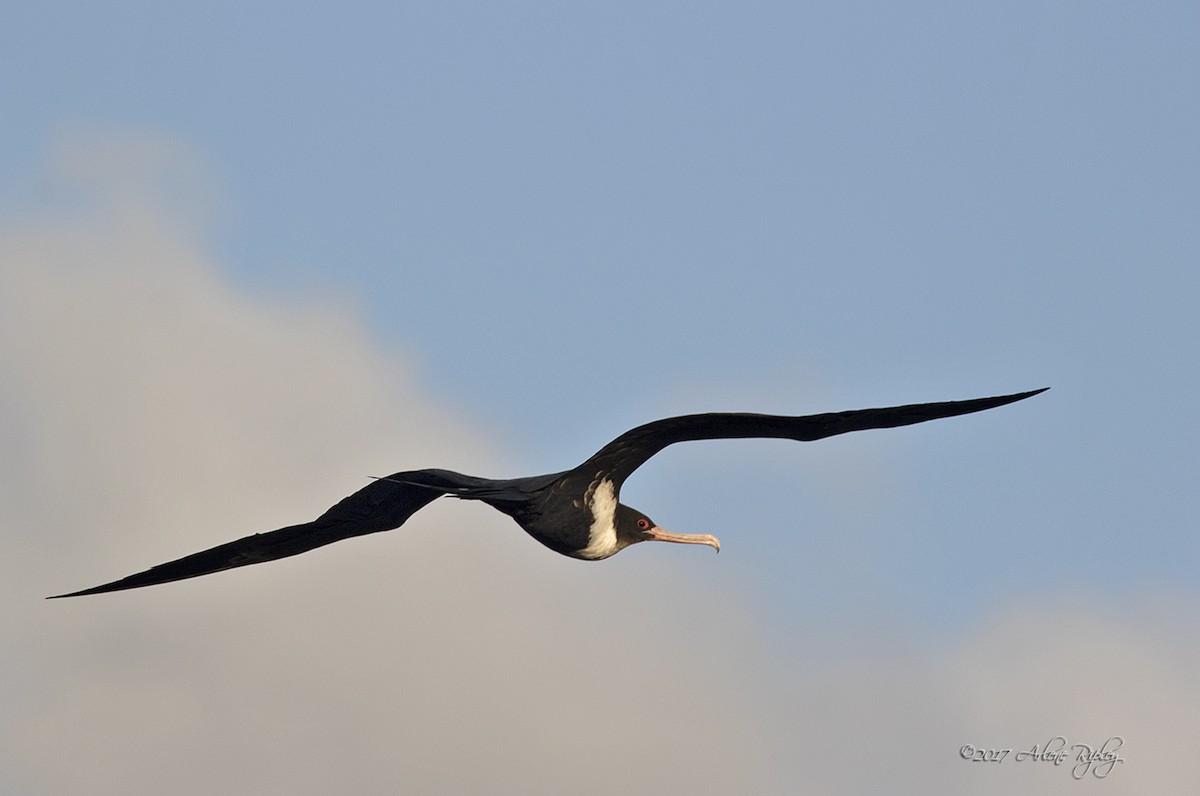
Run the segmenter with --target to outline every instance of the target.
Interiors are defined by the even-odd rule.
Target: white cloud
[[[1195,606],[1112,615],[1082,602],[1010,605],[967,638],[937,649],[866,640],[833,656],[817,633],[778,648],[732,566],[707,569],[708,583],[686,576],[693,555],[641,557],[636,549],[598,566],[556,558],[486,507],[439,501],[397,532],[344,542],[297,558],[152,589],[47,603],[43,595],[91,585],[246,533],[306,520],[374,475],[406,467],[447,466],[484,474],[504,471],[472,423],[441,408],[401,359],[372,346],[348,308],[250,299],[229,287],[204,243],[183,189],[165,212],[154,199],[163,179],[202,172],[171,143],[116,144],[126,166],[113,184],[113,148],[77,148],[62,157],[91,198],[80,208],[9,220],[0,243],[0,495],[3,499],[0,623],[3,632],[0,728],[0,788],[35,794],[437,792],[538,793],[797,793],[1060,792],[1074,786],[1068,771],[1030,763],[970,764],[957,757],[962,744],[1028,747],[1058,734],[1091,744],[1124,734],[1126,761],[1105,780],[1080,783],[1081,793],[1179,792],[1191,783],[1187,743],[1199,727],[1190,707],[1200,702]],[[127,153],[158,152],[148,165]]]

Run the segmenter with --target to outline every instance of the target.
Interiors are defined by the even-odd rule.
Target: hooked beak
[[[719,554],[720,548],[720,542],[718,538],[709,534],[688,534],[674,533],[657,526],[646,531],[652,541],[658,541],[691,544],[703,544],[713,547]]]

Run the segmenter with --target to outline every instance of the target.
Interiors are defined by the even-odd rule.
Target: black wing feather
[[[677,442],[729,438],[781,438],[802,441],[811,441],[859,430],[896,427],[986,410],[1033,396],[1048,388],[1014,394],[969,400],[918,404],[802,416],[788,416],[742,413],[710,413],[673,417],[645,424],[622,434],[573,471],[592,477],[607,477],[618,486],[641,465],[664,448]]]
[[[252,535],[166,563],[113,582],[68,594],[56,595],[49,599],[95,594],[153,585],[195,577],[237,567],[269,561],[295,555],[347,538],[395,529],[421,508],[449,491],[450,479],[439,479],[444,486],[418,485],[401,480],[407,476],[420,477],[421,472],[396,474],[372,483],[339,502],[312,522],[287,527],[266,533]]]

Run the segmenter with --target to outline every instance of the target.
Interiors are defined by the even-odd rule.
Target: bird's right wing
[[[636,469],[655,454],[669,445],[685,441],[739,438],[781,438],[802,441],[811,441],[859,430],[896,427],[986,410],[1034,396],[1047,388],[1022,393],[969,400],[916,404],[802,416],[789,416],[743,413],[714,413],[680,416],[656,421],[637,427],[617,437],[572,472],[586,474],[589,479],[602,474],[619,485]]]
[[[446,471],[417,471],[400,473],[375,481],[336,504],[314,521],[249,536],[163,564],[116,581],[91,588],[54,597],[80,596],[148,586],[205,575],[227,569],[293,556],[346,538],[395,529],[401,525],[413,514],[438,497],[451,491],[452,481]],[[429,477],[426,472],[438,472],[438,478]],[[419,483],[409,482],[406,478],[416,479]]]

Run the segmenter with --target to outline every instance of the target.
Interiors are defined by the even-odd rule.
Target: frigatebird
[[[442,469],[406,471],[378,479],[344,499],[313,521],[246,537],[160,565],[113,582],[51,598],[79,596],[155,585],[291,556],[347,538],[398,528],[423,506],[444,495],[483,502],[512,517],[532,537],[554,551],[577,559],[601,561],[640,541],[657,541],[708,545],[720,552],[720,542],[714,535],[674,533],[661,528],[646,515],[618,501],[619,491],[626,478],[655,454],[671,444],[687,441],[735,438],[778,438],[811,441],[858,430],[896,427],[986,410],[1031,397],[1048,388],[1009,395],[961,401],[937,402],[802,416],[785,416],[745,413],[705,413],[661,419],[626,431],[574,469],[545,475],[501,480],[474,477]]]

